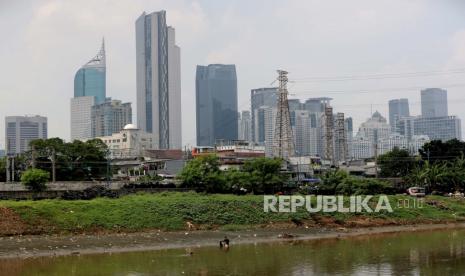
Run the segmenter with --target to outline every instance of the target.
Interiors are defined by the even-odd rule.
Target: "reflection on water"
[[[234,245],[226,252],[214,247],[192,248],[194,254],[190,256],[182,249],[175,249],[145,252],[58,257],[50,257],[22,260],[0,260],[0,275],[7,275],[465,275],[465,230],[443,230],[427,232],[388,234],[349,238],[312,241],[285,242],[264,244]]]

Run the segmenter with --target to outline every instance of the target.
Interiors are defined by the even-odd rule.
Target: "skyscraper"
[[[104,42],[102,40],[102,44],[101,48],[95,57],[94,57],[77,71],[74,80],[74,98],[71,99],[71,112],[70,116],[71,126],[71,140],[87,139],[92,137],[91,126],[91,107],[95,104],[104,103],[106,96],[106,62]]]
[[[126,125],[132,123],[132,109],[130,103],[123,103],[119,100],[112,100],[108,98],[104,103],[99,104],[92,106],[91,116],[92,132],[92,137],[112,136],[112,134],[120,132]]]
[[[238,137],[238,126],[237,81],[235,65],[212,64],[207,66],[198,65],[196,72],[196,115],[197,145],[202,146],[213,146],[217,140],[236,140]]]
[[[166,13],[164,10],[148,14],[144,13],[137,19],[135,24],[136,30],[136,64],[137,86],[137,115],[138,125],[140,129],[149,133],[157,133],[159,137],[159,146],[162,150],[170,148],[175,149],[182,148],[181,101],[180,58],[180,49],[175,43],[175,29],[166,25]]]
[[[421,91],[421,110],[422,116],[426,118],[437,117],[443,117],[448,116],[447,94],[446,90],[438,88],[429,88]]]
[[[393,132],[397,130],[397,120],[401,118],[402,117],[406,117],[410,116],[409,109],[408,99],[404,98],[400,98],[402,99],[394,99],[389,101],[389,123]]]
[[[239,123],[238,128],[239,126],[238,132],[238,136],[239,140],[251,141],[252,134],[251,133],[251,116],[250,111],[242,111],[240,115]]]
[[[274,87],[269,88],[260,88],[251,90],[251,120],[252,136],[252,140],[256,143],[262,144],[265,140],[264,125],[257,122],[264,122],[263,119],[258,119],[259,108],[263,107],[263,106],[275,108],[277,106],[278,88]],[[263,117],[263,112],[261,112],[261,113]]]
[[[87,139],[92,137],[92,120],[91,113],[92,107],[95,103],[96,96],[84,96],[80,97],[71,98],[71,141]]]
[[[25,151],[29,150],[29,144],[32,140],[39,139],[47,139],[48,133],[47,117],[38,116],[9,116],[5,118],[5,132],[6,154],[19,154]]]
[[[457,139],[461,140],[461,120],[456,116],[430,117],[425,117],[421,116],[414,119],[414,135],[423,135],[427,136],[432,140],[438,140],[447,141],[453,139]]]
[[[96,99],[95,103],[101,103],[105,101],[106,95],[106,62],[104,42],[103,40],[101,48],[95,57],[94,57],[78,70],[75,75],[74,82],[74,97],[94,96]]]

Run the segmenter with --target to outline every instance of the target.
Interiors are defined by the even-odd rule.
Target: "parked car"
[[[411,196],[420,197],[424,197],[425,195],[425,189],[421,187],[411,187],[407,189],[407,194]]]

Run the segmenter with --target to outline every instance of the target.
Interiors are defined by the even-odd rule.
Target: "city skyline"
[[[362,10],[343,3],[349,16],[342,15],[332,26],[329,22],[337,17],[338,12],[330,13],[327,19],[316,16],[314,20],[304,16],[301,12],[312,14],[312,9],[320,11],[330,10],[330,3],[290,3],[275,20],[280,23],[283,15],[295,13],[286,24],[276,29],[274,23],[269,27],[261,25],[264,16],[281,8],[276,2],[255,3],[251,6],[264,6],[264,10],[255,16],[239,9],[240,4],[208,4],[202,1],[190,3],[180,2],[142,2],[132,5],[116,5],[112,7],[94,3],[89,14],[91,19],[83,25],[76,24],[75,15],[71,14],[79,4],[75,3],[58,3],[44,1],[40,3],[1,4],[6,6],[0,10],[2,26],[17,26],[19,31],[10,37],[10,43],[2,46],[2,64],[0,69],[5,78],[0,84],[1,101],[0,116],[30,114],[40,114],[49,118],[50,137],[58,136],[68,139],[69,99],[72,94],[72,78],[76,68],[82,65],[82,57],[95,54],[95,43],[85,43],[81,41],[96,41],[105,35],[113,59],[108,64],[108,69],[114,76],[108,78],[107,92],[116,98],[135,104],[135,75],[134,22],[143,10],[152,11],[166,9],[168,24],[176,27],[178,44],[182,47],[186,61],[182,63],[182,104],[184,133],[183,144],[195,145],[195,116],[191,104],[195,100],[194,85],[195,71],[193,65],[220,62],[237,64],[238,78],[239,111],[249,109],[249,91],[254,88],[268,86],[275,77],[275,69],[288,68],[290,79],[304,79],[289,86],[290,98],[332,97],[334,109],[354,118],[354,126],[360,125],[371,113],[372,107],[387,115],[387,100],[391,98],[409,98],[411,114],[420,114],[420,90],[427,87],[440,87],[449,91],[449,113],[464,118],[460,100],[463,88],[460,84],[461,75],[457,73],[425,74],[421,77],[409,75],[378,80],[347,80],[335,82],[320,79],[330,77],[439,71],[446,72],[465,66],[465,34],[460,2],[453,2],[443,5],[427,1],[420,3],[397,3],[406,11],[395,14],[394,9],[381,4],[369,4]],[[288,49],[284,55],[276,55],[283,44],[270,45],[270,33],[285,31],[288,36],[285,44]],[[410,22],[415,22],[415,33],[405,44],[394,46],[389,42],[405,36],[414,29],[404,26]],[[319,19],[320,25],[311,30],[312,38],[307,40],[300,36],[312,23]],[[30,15],[35,25],[21,25],[21,19]],[[379,45],[387,44],[378,49],[369,37],[377,35]],[[356,34],[360,39],[348,41],[344,31],[351,35]],[[373,22],[382,29],[376,33],[367,23]],[[9,47],[16,47],[23,56],[18,56],[10,51]],[[32,49],[24,40],[37,40]],[[442,48],[425,41],[441,41]],[[203,42],[217,36],[214,43],[208,45]],[[426,28],[433,23],[438,25],[437,29]],[[0,137],[0,147],[4,147],[5,141]],[[398,22],[391,25],[393,14]],[[449,22],[443,22],[446,11]],[[226,14],[229,22],[220,20]],[[318,78],[312,82],[305,82],[310,78]],[[350,22],[353,16],[360,21]],[[113,13],[120,17],[108,17]],[[246,39],[237,39],[243,34]],[[305,51],[296,45],[305,46]],[[24,73],[18,75],[18,68]],[[34,97],[39,92],[42,97]],[[15,14],[13,19],[8,13]]]

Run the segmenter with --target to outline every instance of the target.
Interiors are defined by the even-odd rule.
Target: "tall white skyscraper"
[[[71,99],[71,141],[87,139],[92,137],[92,118],[91,113],[92,107],[96,101],[96,96],[83,96],[81,97],[76,97]]]
[[[19,154],[30,149],[29,147],[29,143],[34,140],[39,139],[47,139],[48,135],[47,117],[38,116],[9,116],[5,118],[5,132],[6,154]]]
[[[180,49],[175,43],[175,29],[166,25],[166,11],[161,11],[148,14],[144,12],[136,21],[136,64],[137,86],[137,122],[140,129],[149,133],[154,133],[158,134],[159,140],[159,147],[163,149],[178,149],[182,147],[181,103],[180,53]]]

